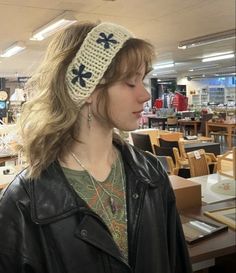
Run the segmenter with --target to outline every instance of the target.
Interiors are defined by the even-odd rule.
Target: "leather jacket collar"
[[[28,182],[29,187],[28,191],[31,196],[31,200],[33,200],[31,208],[31,215],[33,222],[40,224],[46,224],[57,220],[66,216],[68,216],[78,211],[92,213],[90,209],[87,205],[76,193],[67,181],[65,176],[58,162],[55,161],[44,171],[39,179]],[[157,183],[153,183],[146,170],[149,169],[144,165],[149,164],[148,161],[141,160],[142,154],[125,143],[116,143],[115,144],[120,151],[124,161],[127,182],[131,177],[135,177],[135,180],[145,185],[149,185],[151,187],[156,187]],[[127,183],[127,193],[131,193],[134,191],[130,189],[133,183]],[[127,200],[129,200],[130,196],[127,196]]]

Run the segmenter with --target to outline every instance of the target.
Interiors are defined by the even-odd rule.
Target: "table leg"
[[[197,125],[198,124],[194,123],[194,135],[197,135]]]
[[[227,144],[229,149],[233,148],[232,147],[232,130],[231,126],[228,126],[227,129]]]
[[[162,130],[165,130],[165,121],[162,121]]]
[[[209,135],[209,127],[206,121],[205,128],[205,134],[207,138]]]

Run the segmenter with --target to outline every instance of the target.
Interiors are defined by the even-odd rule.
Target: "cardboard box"
[[[178,210],[180,210],[203,205],[202,204],[201,199],[201,184],[192,181],[175,175],[169,175],[169,178],[173,188],[176,198],[176,202]]]

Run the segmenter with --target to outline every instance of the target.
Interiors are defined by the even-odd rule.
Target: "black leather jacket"
[[[76,193],[68,183],[59,164],[55,162],[44,171],[40,179],[29,181],[25,179],[25,171],[19,174],[3,193],[0,200],[0,273],[146,273],[188,273],[192,272],[179,218],[176,211],[175,198],[167,176],[157,159],[153,156],[139,151],[127,144],[119,144],[118,147],[121,152],[124,161],[127,183],[127,204],[128,230],[129,264],[123,259],[108,229],[100,217],[90,210],[86,204]]]

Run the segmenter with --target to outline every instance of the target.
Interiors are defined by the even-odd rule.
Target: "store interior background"
[[[235,0],[128,0],[68,0],[60,1],[54,0],[48,1],[42,0],[16,1],[18,0],[6,1],[0,0],[0,9],[1,13],[0,22],[1,26],[0,31],[0,56],[8,46],[18,42],[23,43],[25,47],[23,51],[9,58],[0,57],[0,90],[7,90],[8,96],[4,109],[0,109],[0,115],[5,119],[9,112],[14,116],[13,123],[21,107],[22,103],[30,94],[23,92],[25,82],[37,68],[44,55],[46,48],[52,37],[39,41],[29,40],[34,31],[67,12],[78,21],[109,21],[123,25],[133,32],[138,37],[146,39],[154,45],[156,50],[156,59],[153,65],[154,69],[145,80],[147,88],[152,95],[152,100],[148,103],[151,109],[156,98],[162,97],[164,92],[180,92],[188,97],[188,108],[192,109],[204,107],[211,102],[226,106],[235,106],[236,95],[235,56],[235,39],[228,39],[202,46],[194,47],[183,50],[177,47],[183,41],[235,29]],[[204,57],[229,53],[234,54],[234,58],[205,63],[201,62]],[[174,64],[169,68],[159,68],[164,64]],[[216,98],[208,94],[215,90]],[[203,96],[205,91],[209,96]]]

